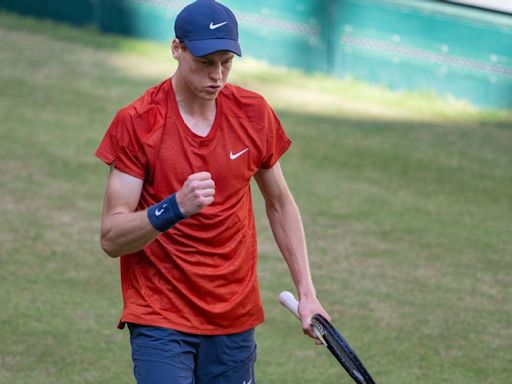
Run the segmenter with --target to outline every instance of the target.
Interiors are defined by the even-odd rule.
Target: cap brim
[[[241,49],[239,44],[237,40],[223,39],[207,39],[209,40],[204,40],[184,41],[187,48],[193,56],[200,57],[204,56],[220,51],[230,51],[241,57],[242,56]]]

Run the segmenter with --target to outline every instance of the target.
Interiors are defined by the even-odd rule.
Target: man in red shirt
[[[313,314],[318,313],[328,316],[316,298],[311,276],[300,213],[288,188],[278,161],[291,143],[272,109],[260,95],[226,82],[235,54],[241,56],[236,18],[228,8],[212,0],[199,0],[183,8],[175,22],[176,37],[172,42],[172,54],[179,64],[173,77],[149,89],[139,98],[118,112],[96,152],[96,156],[111,166],[104,201],[100,244],[108,255],[120,258],[124,306],[119,326],[129,325],[135,376],[138,383],[220,383],[255,384],[254,373],[255,350],[254,327],[264,320],[257,279],[257,245],[249,180],[254,176],[264,198],[269,221],[277,243],[288,265],[300,299],[299,309],[304,332],[313,337],[309,324]]]

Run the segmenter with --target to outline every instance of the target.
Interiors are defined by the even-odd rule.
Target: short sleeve
[[[118,112],[111,123],[94,155],[103,161],[108,165],[112,165],[115,161],[115,168],[142,180],[145,178],[147,161],[145,154],[143,150],[140,136],[144,131],[144,127],[139,126],[143,123],[143,119],[137,119],[135,115],[128,106]]]
[[[287,151],[291,144],[291,141],[288,137],[278,117],[269,105],[265,103],[266,110],[265,113],[266,137],[265,153],[260,167],[266,169],[272,168],[282,155]]]

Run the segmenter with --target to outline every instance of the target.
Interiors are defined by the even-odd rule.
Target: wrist
[[[184,205],[182,199],[182,195],[181,190],[174,194],[175,196],[176,202],[179,210],[185,218],[189,217],[190,215],[182,208]]]
[[[160,202],[148,207],[147,211],[147,215],[150,222],[152,226],[160,232],[164,232],[168,230],[173,226],[186,217],[180,209],[176,199],[176,194],[173,194],[168,197]]]
[[[314,287],[310,286],[311,287],[298,288],[297,290],[298,296],[300,300],[307,299],[305,300],[312,299],[316,299],[316,291]]]

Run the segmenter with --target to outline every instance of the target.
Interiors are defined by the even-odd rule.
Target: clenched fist
[[[187,179],[180,190],[177,192],[176,197],[178,205],[184,215],[188,217],[196,213],[213,202],[215,193],[215,184],[209,172],[200,172],[190,175]]]

